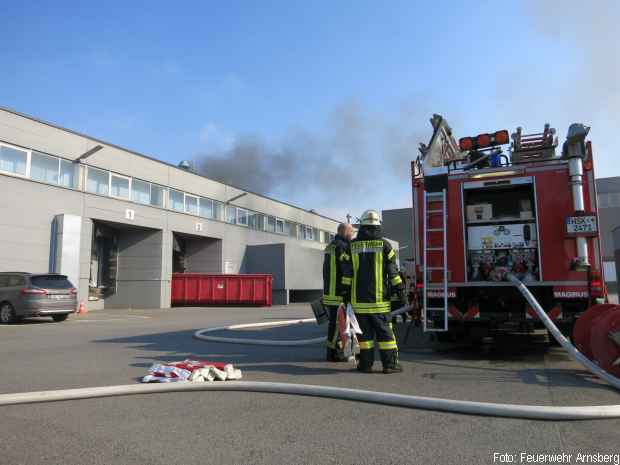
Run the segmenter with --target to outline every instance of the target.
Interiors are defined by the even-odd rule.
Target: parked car
[[[55,322],[60,322],[66,320],[68,315],[76,311],[77,301],[77,290],[65,275],[53,273],[35,274],[24,272],[0,272],[0,324],[7,324],[26,317],[41,316],[51,316]]]

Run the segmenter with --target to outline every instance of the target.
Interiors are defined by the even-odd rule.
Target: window
[[[276,218],[272,216],[268,216],[267,218],[266,231],[274,233],[276,229]]]
[[[213,218],[221,221],[223,217],[223,210],[224,208],[223,203],[217,201],[213,201]]]
[[[226,220],[227,222],[232,224],[236,224],[237,219],[236,214],[236,208],[234,207],[228,206],[226,209]]]
[[[113,174],[111,174],[110,187],[110,196],[125,199],[130,199],[130,179],[128,178]]]
[[[78,165],[75,163],[60,159],[60,167],[59,184],[64,187],[77,188],[78,186]]]
[[[38,181],[55,184],[58,184],[59,168],[59,160],[60,159],[36,152],[32,152],[31,157],[31,162],[30,175],[31,179]]]
[[[24,276],[16,275],[11,275],[8,280],[8,287],[26,286],[26,280]],[[35,285],[36,286],[37,285],[33,283],[33,285]]]
[[[66,275],[43,275],[39,276],[31,277],[31,282],[34,287],[38,287],[48,289],[70,289],[74,287]]]
[[[23,150],[3,145],[0,145],[0,171],[4,171],[13,173],[24,176],[26,175],[28,152]]]
[[[151,184],[150,200],[150,204],[154,206],[163,207],[164,205],[165,190],[163,187],[153,184]]]
[[[305,226],[302,226],[302,238],[306,240],[314,240],[314,230],[312,227],[303,225]]]
[[[150,183],[136,179],[132,179],[132,192],[131,197],[132,201],[148,205],[151,201],[151,187]]]
[[[295,238],[297,238],[297,224],[292,222],[286,221],[285,224],[285,233],[289,236]]]
[[[184,193],[176,190],[170,189],[169,192],[169,200],[168,207],[174,210],[184,212]]]
[[[109,173],[105,171],[91,167],[88,167],[86,190],[89,192],[98,194],[103,195],[108,195],[109,185]]]
[[[238,208],[237,209],[237,223],[241,225],[248,226],[248,211],[244,209]]]
[[[200,216],[207,218],[213,218],[213,200],[205,198],[200,198]]]
[[[186,212],[194,215],[198,215],[199,207],[198,209],[199,205],[198,197],[193,196],[188,194],[185,194],[185,210]]]
[[[313,228],[314,240],[317,242],[321,242],[321,232],[319,229],[315,228]]]
[[[275,226],[276,233],[283,234],[284,234],[285,230],[284,229],[284,220],[276,218],[276,228]]]
[[[263,231],[264,229],[265,221],[265,217],[263,214],[255,212],[250,212],[249,214],[248,221],[248,225],[251,229]]]
[[[335,238],[335,234],[331,233],[329,233],[329,240],[330,242],[334,240]]]

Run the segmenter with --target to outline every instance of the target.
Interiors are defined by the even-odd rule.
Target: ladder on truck
[[[423,328],[424,332],[442,332],[448,330],[448,281],[447,258],[447,215],[446,188],[439,191],[431,192],[424,190],[423,219],[424,217],[423,240]]]

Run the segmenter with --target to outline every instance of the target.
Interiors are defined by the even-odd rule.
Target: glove
[[[342,295],[343,302],[345,305],[346,306],[351,301],[350,292],[344,292]]]

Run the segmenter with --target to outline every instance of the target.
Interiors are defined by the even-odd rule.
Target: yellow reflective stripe
[[[388,260],[391,260],[396,255],[394,250],[392,249],[391,249],[387,256]]]
[[[336,293],[336,257],[335,252],[333,249],[330,254],[330,277],[329,294],[331,295],[335,295]]]
[[[379,274],[378,257],[378,253],[375,253],[375,294],[374,292],[375,297],[375,301],[380,301],[379,296]]]
[[[359,255],[355,253],[353,255],[352,253],[353,274],[353,278],[351,283],[350,283],[352,287],[351,292],[351,302],[352,304],[356,303],[357,299],[356,288],[357,279],[357,275],[359,267]]]
[[[389,300],[385,302],[370,302],[372,303],[364,302],[357,302],[354,307],[357,308],[389,308],[391,304],[390,304]]]
[[[352,282],[352,279],[349,277],[345,277],[343,276],[341,280],[341,284],[348,286],[350,286]]]
[[[333,295],[323,295],[322,300],[324,304],[329,305],[339,304],[343,301],[341,296]]]
[[[380,252],[376,254],[379,271],[378,278],[379,276],[379,280],[378,291],[376,301],[381,303],[384,299],[383,298],[383,252]]]
[[[378,344],[380,350],[387,350],[396,349],[397,345],[396,341],[392,340],[393,341],[379,341]]]
[[[372,349],[374,346],[374,341],[370,340],[371,341],[359,341],[359,344],[360,350],[365,350]]]
[[[390,281],[392,285],[395,286],[402,283],[402,278],[398,275],[394,277]]]
[[[362,309],[354,308],[354,312],[357,314],[363,315],[368,314],[378,314],[389,313],[390,309],[389,308],[385,309],[382,308],[378,309]]]

